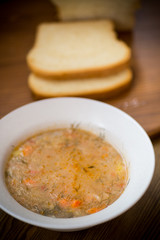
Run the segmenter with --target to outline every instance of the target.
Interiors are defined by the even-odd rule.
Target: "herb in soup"
[[[66,218],[82,216],[98,212],[113,203],[123,192],[127,184],[128,174],[126,163],[122,157],[113,146],[108,143],[102,138],[90,132],[77,128],[70,128],[56,129],[31,137],[14,149],[6,165],[5,173],[6,183],[11,195],[22,205],[33,212],[48,216],[54,216],[60,218]]]

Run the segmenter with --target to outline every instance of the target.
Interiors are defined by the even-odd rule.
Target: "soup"
[[[70,127],[72,128],[63,128],[41,133],[28,139],[14,149],[6,164],[5,173],[5,178],[8,189],[12,196],[22,205],[33,212],[48,216],[53,216],[61,218],[66,218],[82,216],[97,212],[105,208],[114,202],[123,192],[127,184],[128,178],[128,173],[126,163],[122,157],[115,148],[105,141],[103,138],[92,133],[78,128]]]

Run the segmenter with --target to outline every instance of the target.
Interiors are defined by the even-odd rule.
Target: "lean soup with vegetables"
[[[105,208],[116,200],[123,193],[128,181],[128,171],[126,162],[116,149],[108,143],[102,137],[85,130],[78,128],[73,127],[67,128],[54,129],[31,137],[18,146],[14,148],[5,166],[5,178],[8,189],[12,196],[22,205],[33,212],[48,216],[54,216],[60,218],[66,218],[83,216],[97,212]]]

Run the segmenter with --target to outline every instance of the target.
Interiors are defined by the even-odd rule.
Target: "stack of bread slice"
[[[94,96],[102,94],[107,97],[119,92],[130,84],[132,77],[132,73],[129,67],[131,56],[131,50],[124,42],[119,40],[114,29],[114,24],[108,20],[87,20],[89,21],[67,22],[44,23],[38,26],[34,47],[29,52],[27,56],[27,63],[32,72],[28,79],[28,85],[32,92],[38,96],[43,97],[77,96]]]

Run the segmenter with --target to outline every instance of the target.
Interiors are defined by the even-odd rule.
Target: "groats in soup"
[[[99,211],[111,204],[121,195],[125,188],[127,183],[128,175],[126,164],[124,160],[118,152],[108,143],[102,138],[90,132],[76,128],[65,128],[63,129],[57,129],[39,134],[30,138],[15,148],[12,153],[6,165],[5,173],[7,186],[12,196],[22,205],[33,212],[48,216],[63,217],[67,218],[88,215]]]

